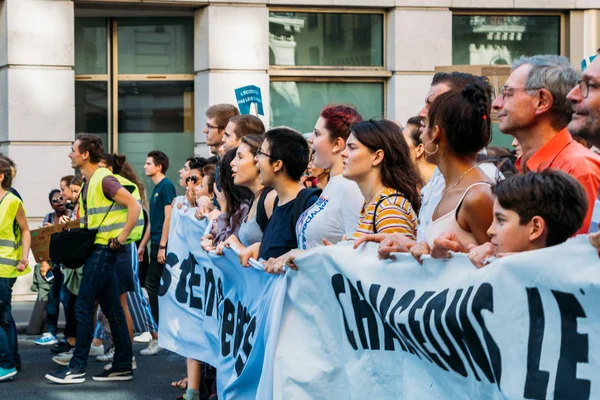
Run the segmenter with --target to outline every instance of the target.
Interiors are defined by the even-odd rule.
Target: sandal
[[[172,382],[171,385],[172,388],[178,388],[176,389],[186,390],[187,388],[187,383],[188,379],[187,376],[182,379],[181,380]]]

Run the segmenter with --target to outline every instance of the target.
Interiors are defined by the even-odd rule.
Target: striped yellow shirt
[[[415,239],[416,235],[418,222],[416,214],[410,202],[395,189],[387,188],[380,195],[380,196],[367,206],[366,201],[363,205],[358,226],[352,238],[356,239],[366,234],[377,233],[398,233],[403,234],[411,239]],[[375,209],[378,202],[375,225],[376,230],[373,229],[373,221]]]

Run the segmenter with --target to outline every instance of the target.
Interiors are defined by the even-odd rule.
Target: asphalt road
[[[92,376],[102,370],[104,364],[96,362],[94,358],[90,357],[85,383],[74,385],[59,385],[51,383],[44,378],[45,374],[62,368],[51,360],[52,355],[48,347],[37,346],[32,342],[39,336],[31,337],[20,335],[19,340],[19,347],[23,365],[23,370],[12,381],[0,382],[0,400],[22,399],[49,400],[110,400],[151,399],[164,400],[173,399],[183,391],[170,388],[170,382],[183,378],[185,371],[185,359],[175,354],[165,350],[154,356],[142,356],[138,352],[145,348],[145,344],[134,344],[134,350],[138,368],[134,373],[134,379],[128,382],[106,383],[93,381]]]

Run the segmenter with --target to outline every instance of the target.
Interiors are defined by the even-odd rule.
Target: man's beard
[[[589,112],[586,117],[584,123],[574,127],[569,126],[568,129],[571,134],[593,142],[600,142],[600,115],[593,112]]]

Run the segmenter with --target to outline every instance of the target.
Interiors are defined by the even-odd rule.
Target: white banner
[[[522,399],[568,398],[573,399],[599,399],[600,394],[600,262],[596,250],[589,245],[587,237],[581,236],[555,247],[513,255],[496,261],[480,270],[474,268],[464,254],[456,255],[447,262],[426,258],[422,266],[408,255],[398,255],[398,261],[378,261],[374,247],[352,252],[349,243],[313,250],[297,261],[300,270],[287,272],[288,285],[275,360],[274,399]]]
[[[271,275],[251,268],[242,268],[235,253],[227,249],[224,257],[206,253],[200,246],[200,240],[206,228],[207,221],[198,221],[194,216],[194,209],[174,207],[171,218],[167,260],[161,283],[159,305],[160,318],[159,329],[159,345],[180,355],[205,362],[216,367],[219,399],[267,399],[272,393],[273,361],[276,341],[269,339],[277,334],[286,284],[285,278]]]

